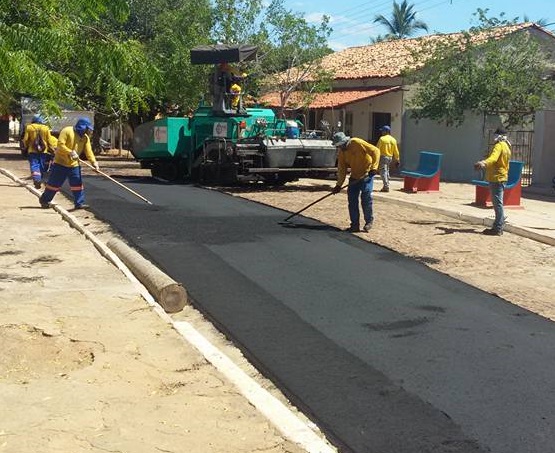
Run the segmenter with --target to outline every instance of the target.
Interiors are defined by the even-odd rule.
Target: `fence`
[[[523,162],[522,181],[522,186],[529,186],[532,182],[532,176],[533,172],[532,163],[532,155],[534,132],[527,130],[523,130],[521,131],[508,131],[508,139],[511,144],[512,153],[511,158],[513,160],[518,160]],[[488,143],[492,146],[494,142],[494,130],[489,130],[488,139]]]

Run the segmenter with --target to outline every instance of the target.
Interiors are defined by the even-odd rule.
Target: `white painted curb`
[[[417,206],[431,212],[434,212],[449,217],[464,221],[471,224],[482,225],[489,227],[493,226],[493,219],[472,215],[432,206],[423,203],[419,203],[414,201],[400,200],[392,197],[388,197],[380,194],[373,194],[376,198],[402,206]],[[505,223],[503,230],[508,232],[540,242],[550,245],[555,245],[555,238],[537,233],[529,229],[510,224],[511,223]]]

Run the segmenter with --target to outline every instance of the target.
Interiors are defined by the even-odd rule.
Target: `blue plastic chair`
[[[427,191],[439,191],[440,172],[442,157],[442,153],[431,152],[427,151],[420,151],[419,160],[417,169],[413,171],[400,171],[401,175],[404,176],[404,186],[403,190],[408,192]]]
[[[524,164],[522,161],[510,160],[509,165],[508,177],[504,192],[504,199],[503,204],[506,206],[520,206],[521,190],[521,177]],[[475,205],[490,207],[491,205],[491,197],[489,189],[489,182],[482,180],[471,180],[472,184],[476,186]]]

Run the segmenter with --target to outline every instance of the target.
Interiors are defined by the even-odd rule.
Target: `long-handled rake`
[[[331,192],[327,194],[314,201],[308,205],[297,211],[278,223],[282,225],[290,225],[289,220],[294,217],[301,213],[312,206],[335,194],[335,192]],[[341,190],[349,186],[349,184],[347,184],[342,187],[341,186]]]
[[[128,187],[111,177],[105,173],[99,170],[97,170],[90,164],[86,161],[79,159],[80,162],[84,163],[95,171],[103,176],[131,193],[147,203],[153,205],[151,204],[154,204],[144,197]]]

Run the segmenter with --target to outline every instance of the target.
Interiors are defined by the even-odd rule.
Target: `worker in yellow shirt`
[[[234,82],[230,87],[231,102],[230,103],[232,109],[234,110],[238,110],[240,101],[241,92],[242,90],[240,85],[236,82]]]
[[[80,118],[74,126],[69,126],[62,129],[59,135],[57,148],[55,154],[49,178],[44,191],[39,200],[42,207],[48,208],[57,191],[58,193],[67,178],[69,181],[70,189],[73,195],[75,209],[83,209],[89,207],[85,203],[85,196],[80,165],[79,156],[83,153],[98,172],[99,167],[93,152],[90,140],[90,136],[94,129],[91,121],[87,118]]]
[[[380,160],[379,169],[381,178],[383,182],[383,186],[380,192],[389,192],[390,188],[390,165],[393,160],[396,166],[399,167],[400,159],[399,152],[396,139],[391,134],[391,126],[385,125],[380,130],[382,134],[376,145],[380,150]]]
[[[31,123],[26,126],[23,139],[23,145],[27,152],[31,175],[35,188],[40,189],[42,181],[46,178],[47,171],[48,171],[52,156],[49,151],[53,145],[55,148],[56,139],[51,133],[46,121],[41,115],[38,114],[33,116]]]
[[[339,193],[346,178],[348,167],[351,171],[347,192],[348,198],[348,207],[351,225],[346,231],[353,232],[360,232],[360,221],[359,198],[360,197],[365,224],[362,231],[368,232],[372,227],[374,218],[373,213],[373,180],[378,171],[380,151],[377,147],[359,138],[346,136],[343,132],[336,132],[332,138],[332,144],[338,148],[338,172],[336,186],[332,189],[332,193]]]
[[[504,190],[508,177],[509,163],[511,156],[511,145],[507,138],[507,132],[502,128],[498,128],[495,132],[494,145],[486,159],[476,162],[473,166],[478,170],[485,169],[485,180],[489,182],[492,202],[495,214],[495,219],[492,228],[484,229],[483,234],[499,236],[503,234],[504,220],[505,222],[503,204]]]

